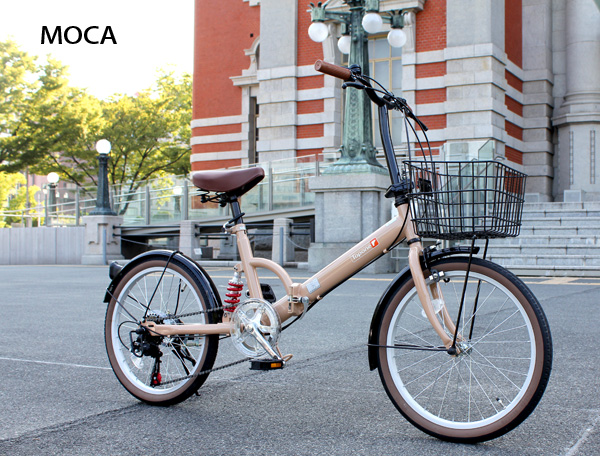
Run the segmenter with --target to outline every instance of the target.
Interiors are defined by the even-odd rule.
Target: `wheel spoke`
[[[538,318],[544,318],[536,301],[530,299],[521,291],[517,294],[511,290],[527,290],[518,279],[485,261],[474,259],[465,295],[465,305],[477,301],[477,307],[469,304],[456,323],[462,333],[476,322],[472,339],[466,340],[462,334],[457,343],[458,352],[451,356],[445,352],[426,354],[421,352],[389,349],[376,351],[379,356],[384,356],[380,372],[391,398],[409,420],[437,436],[442,431],[444,438],[470,441],[486,440],[488,433],[496,435],[506,432],[517,424],[510,424],[532,410],[526,402],[532,400],[524,393],[533,381],[541,382],[534,372],[541,369],[541,364],[536,364],[536,340],[533,327],[540,331]],[[379,344],[387,346],[400,345],[439,345],[439,337],[427,320],[420,317],[421,304],[415,288],[400,285],[401,295],[394,298],[388,306],[381,321]],[[447,313],[457,316],[462,294],[467,260],[446,259],[434,264],[435,269],[445,273],[439,284]],[[534,313],[536,320],[529,320]]]
[[[109,358],[117,375],[125,387],[135,396],[145,400],[151,397],[158,403],[165,402],[177,402],[189,396],[191,390],[200,386],[206,377],[199,377],[191,383],[188,379],[197,373],[211,368],[215,357],[217,339],[208,337],[186,336],[165,337],[149,331],[133,333],[133,340],[140,344],[141,358],[132,359],[130,333],[140,328],[139,323],[145,313],[160,324],[166,321],[172,324],[183,324],[176,316],[177,312],[193,313],[206,310],[202,297],[196,292],[202,285],[193,286],[195,278],[169,266],[160,265],[153,259],[154,266],[134,268],[118,285],[116,293],[107,313],[107,350],[113,355]],[[206,322],[206,313],[198,314],[186,317],[186,323]],[[161,382],[157,385],[151,386],[153,367],[160,368]],[[124,301],[127,308],[118,304],[119,299]],[[152,300],[151,307],[146,303]],[[160,357],[160,366],[157,361]]]

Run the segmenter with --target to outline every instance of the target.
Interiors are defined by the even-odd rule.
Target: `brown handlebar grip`
[[[339,78],[345,81],[350,80],[352,74],[350,70],[346,68],[333,64],[325,62],[321,60],[317,60],[314,67],[317,71]]]

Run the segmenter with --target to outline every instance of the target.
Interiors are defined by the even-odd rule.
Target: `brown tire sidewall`
[[[501,273],[482,264],[472,262],[471,271],[482,274],[496,281],[502,285],[517,298],[530,320],[534,334],[536,350],[536,360],[532,378],[522,399],[512,410],[496,422],[475,429],[457,429],[443,426],[431,422],[411,408],[406,402],[396,387],[391,375],[385,348],[379,348],[378,353],[380,372],[383,382],[388,394],[399,410],[406,418],[418,427],[437,436],[443,436],[451,439],[478,440],[485,436],[504,433],[502,429],[511,429],[522,421],[530,411],[526,411],[527,406],[534,399],[542,376],[544,363],[544,346],[542,332],[534,310],[524,295],[511,280]],[[383,316],[380,328],[378,344],[385,345],[387,335],[392,318],[398,306],[406,294],[414,288],[414,281],[410,277],[401,287],[390,302]],[[444,272],[460,270],[466,271],[467,263],[446,260],[435,265],[435,270]]]
[[[164,394],[152,394],[140,389],[130,381],[121,368],[116,358],[114,349],[112,345],[112,319],[117,303],[116,299],[120,296],[121,292],[131,279],[144,270],[155,267],[163,269],[167,263],[166,260],[151,260],[142,263],[136,266],[126,273],[115,289],[107,309],[107,314],[105,328],[105,338],[108,356],[111,365],[118,379],[129,392],[139,399],[149,403],[158,402],[162,403],[174,401],[183,394],[187,396],[191,395],[199,386],[194,385],[198,382],[202,383],[204,379],[201,377],[194,377],[189,379],[178,388],[170,393]],[[167,268],[176,272],[182,275],[192,286],[200,300],[205,311],[207,307],[206,301],[198,285],[191,274],[186,270],[181,267],[175,262],[171,261]],[[204,348],[201,359],[197,362],[197,366],[202,367],[206,360],[209,349],[210,340],[206,337]]]

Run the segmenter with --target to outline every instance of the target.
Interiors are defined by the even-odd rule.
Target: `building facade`
[[[600,9],[594,0],[381,0],[380,12],[403,10],[408,41],[400,51],[386,44],[387,30],[369,37],[370,74],[409,101],[415,112],[429,128],[428,134],[435,156],[444,159],[500,159],[528,174],[527,191],[530,201],[579,201],[600,199],[600,159],[596,160],[600,137]],[[308,0],[225,0],[218,3],[196,0],[196,10],[192,170],[215,169],[338,151],[341,144],[344,99],[340,81],[318,74],[313,67],[317,58],[342,65],[348,58],[335,45],[342,31],[337,24],[329,23],[330,35],[322,44],[311,41],[307,32],[311,22]],[[407,146],[400,117],[392,117],[392,129],[398,156],[405,156]],[[326,5],[329,11],[344,11],[348,8],[342,0],[332,0]],[[373,144],[380,146],[376,132]]]

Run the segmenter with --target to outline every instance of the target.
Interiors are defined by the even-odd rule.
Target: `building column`
[[[297,0],[262,0],[260,6],[260,53],[257,77],[259,85],[258,96],[259,114],[258,118],[259,138],[256,146],[260,162],[265,162],[296,157],[296,70],[298,5]]]
[[[495,140],[495,155],[505,156],[505,144],[508,140],[505,129],[505,123],[508,113],[505,104],[506,85],[505,72],[507,63],[504,45],[504,2],[493,0],[447,0],[447,46],[444,52],[447,70],[444,81],[447,88],[447,98],[445,104],[447,116],[446,136],[447,140],[446,159],[458,160],[489,159],[486,154],[466,152],[478,149],[489,139]]]
[[[566,4],[565,16],[566,26],[565,34],[566,38],[566,91],[563,104],[555,113],[553,124],[558,130],[558,155],[555,161],[557,172],[555,183],[556,199],[566,201],[600,200],[600,164],[598,163],[600,144],[600,77],[600,10],[593,0],[569,0]]]
[[[523,160],[524,170],[527,175],[527,201],[536,202],[547,202],[553,200],[552,189],[554,173],[553,162],[554,152],[551,119],[554,102],[553,98],[554,78],[553,70],[552,39],[553,28],[552,17],[552,0],[523,0],[523,109]]]

